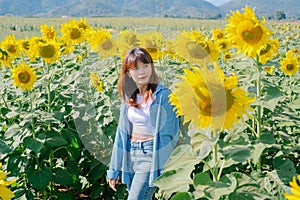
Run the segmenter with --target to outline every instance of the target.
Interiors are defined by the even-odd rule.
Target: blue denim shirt
[[[177,142],[179,131],[179,120],[176,115],[174,108],[169,102],[169,97],[170,91],[166,87],[159,83],[153,95],[154,99],[150,107],[150,114],[152,126],[153,126],[155,131],[154,136],[154,140],[153,159],[150,173],[149,186],[154,186],[151,182],[161,175],[164,166],[175,146]],[[113,150],[110,163],[109,170],[107,170],[107,178],[112,179],[121,178],[123,184],[128,184],[131,182],[130,178],[130,174],[133,173],[129,166],[128,160],[130,155],[130,147],[129,143],[132,125],[127,116],[128,106],[122,101],[120,112],[120,116],[116,133]]]

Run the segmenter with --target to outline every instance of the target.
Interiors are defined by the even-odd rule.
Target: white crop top
[[[150,111],[150,106],[152,102],[153,101],[149,98],[147,102],[146,103],[142,103],[143,99],[143,96],[137,95],[137,103],[142,105],[140,106],[142,107],[138,108],[131,106],[129,106],[128,113],[128,118],[131,123],[132,123],[133,127],[133,128],[132,132],[136,133],[141,134],[153,135],[154,132],[151,124]]]

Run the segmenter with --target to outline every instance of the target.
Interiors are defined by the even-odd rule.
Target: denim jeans
[[[153,140],[149,140],[147,141],[138,142],[134,141],[130,141],[130,169],[131,167],[133,173],[131,175],[131,184],[127,185],[129,193],[128,198],[128,200],[152,200],[152,197],[155,192],[156,188],[157,187],[149,187],[149,178],[152,160],[153,150]]]

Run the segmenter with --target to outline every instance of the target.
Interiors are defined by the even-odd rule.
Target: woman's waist
[[[151,141],[149,140],[153,141],[154,137],[152,134],[146,134],[138,132],[132,132],[131,135],[130,140],[133,142],[142,142]]]
[[[143,138],[143,140],[139,139],[140,140],[135,140],[138,138],[131,138],[129,144],[130,144],[130,148],[133,149],[137,149],[135,150],[142,149],[140,150],[147,149],[153,149],[153,145],[154,143],[153,138]]]

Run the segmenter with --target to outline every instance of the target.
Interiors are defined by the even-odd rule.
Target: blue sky
[[[218,6],[231,0],[205,0],[207,1],[217,6]]]

